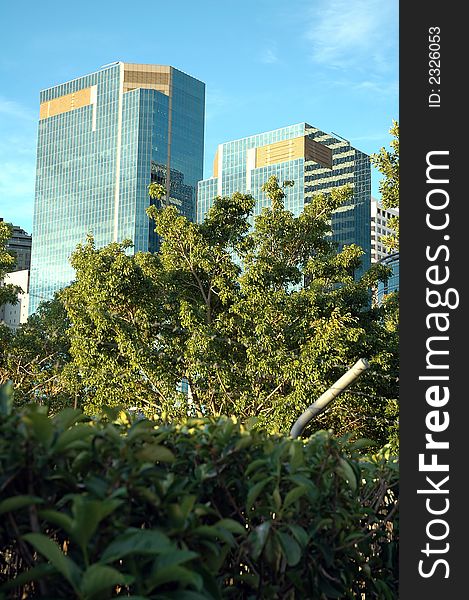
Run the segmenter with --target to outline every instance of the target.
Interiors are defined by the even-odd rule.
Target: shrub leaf
[[[67,558],[57,544],[46,536],[39,533],[28,533],[22,537],[37,549],[36,550],[42,554],[67,580],[76,591],[81,575],[81,571],[77,565],[68,557]]]
[[[130,554],[151,555],[161,554],[167,552],[171,547],[171,543],[168,537],[159,531],[138,529],[133,531],[129,531],[116,538],[106,549],[102,555],[100,561],[102,563],[109,563],[122,558]]]
[[[29,495],[17,495],[6,499],[0,502],[0,515],[4,513],[10,512],[35,504],[40,504],[44,502],[40,497]]]

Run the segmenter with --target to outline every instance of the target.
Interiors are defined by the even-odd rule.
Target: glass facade
[[[114,241],[132,239],[135,251],[156,251],[158,241],[145,211],[149,204],[147,185],[153,179],[166,185],[168,202],[176,205],[187,218],[195,219],[196,184],[203,174],[203,152],[205,84],[171,67],[155,65],[137,65],[118,62],[93,73],[43,91],[40,96],[41,107],[38,137],[36,188],[31,266],[30,313],[34,312],[40,302],[51,298],[55,291],[70,283],[75,277],[68,258],[78,244],[84,242],[88,233],[93,234],[97,248]]]
[[[224,196],[235,192],[250,193],[256,200],[254,215],[259,214],[262,208],[268,204],[268,199],[260,189],[271,175],[276,175],[280,181],[291,180],[295,182],[293,187],[286,188],[285,208],[298,216],[311,196],[321,192],[327,192],[336,187],[348,184],[353,187],[353,195],[346,205],[334,212],[332,220],[332,237],[339,245],[356,243],[365,251],[362,263],[362,271],[370,266],[371,243],[370,236],[370,219],[371,175],[370,160],[367,155],[350,146],[349,142],[335,137],[305,123],[301,123],[219,145],[214,165],[214,177],[198,182],[197,219],[200,223],[217,195]],[[293,146],[279,150],[279,142],[289,140],[293,142],[304,137],[323,146],[325,156],[331,160],[313,160],[307,151],[299,152]],[[263,149],[263,160],[255,153]]]
[[[391,274],[387,281],[378,283],[377,294],[378,305],[382,303],[384,297],[390,293],[399,291],[399,253],[397,252],[386,257],[379,262],[387,267],[391,268]]]

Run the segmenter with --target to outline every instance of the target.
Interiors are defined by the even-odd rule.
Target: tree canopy
[[[384,176],[379,185],[379,190],[381,194],[381,200],[384,208],[399,208],[399,125],[397,121],[393,120],[393,124],[389,132],[395,138],[390,142],[391,149],[390,151],[383,147],[378,154],[374,154],[370,157],[373,163]],[[399,217],[395,216],[388,220],[388,226],[395,231],[392,235],[382,236],[382,241],[388,250],[399,250]]]
[[[30,316],[27,322],[14,331],[4,326],[0,330],[0,365],[0,385],[10,380],[13,382],[16,404],[23,404],[34,402],[51,406],[56,411],[61,407],[75,403],[67,371],[72,368],[69,347],[68,330],[70,323],[62,302],[56,296],[53,300],[41,303],[36,313]]]
[[[81,392],[87,412],[98,411],[103,404],[135,406],[159,418],[177,418],[185,415],[232,414],[244,419],[255,417],[260,425],[272,431],[287,431],[298,415],[360,357],[366,357],[374,367],[351,392],[345,394],[325,416],[318,419],[317,427],[331,427],[340,434],[348,430],[384,441],[395,416],[388,408],[396,402],[397,352],[396,332],[390,323],[386,307],[371,306],[370,289],[386,271],[377,264],[358,280],[354,278],[363,251],[355,245],[346,246],[339,252],[329,237],[331,212],[344,202],[351,190],[345,189],[315,196],[298,218],[284,208],[284,189],[273,176],[262,188],[272,202],[249,226],[255,200],[251,196],[237,193],[230,197],[218,197],[202,224],[191,223],[172,206],[147,209],[162,243],[158,254],[143,253],[129,254],[130,241],[97,249],[91,236],[72,256],[71,262],[76,271],[76,281],[61,293],[72,326],[69,331],[74,386]],[[165,190],[157,188],[156,195],[159,199]]]

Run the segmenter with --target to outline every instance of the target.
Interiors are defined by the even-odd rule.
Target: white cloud
[[[347,88],[350,92],[351,91],[363,94],[371,94],[375,96],[383,96],[390,97],[397,96],[399,88],[399,83],[397,79],[388,79],[375,74],[374,78],[352,81],[344,77],[342,78],[336,78],[328,85],[341,89]]]
[[[244,90],[230,88],[225,90],[214,87],[209,83],[207,83],[205,118],[207,122],[224,116],[233,114],[233,112],[237,113],[253,103],[258,102],[265,101],[269,96],[267,92],[246,94]]]
[[[262,51],[262,52],[259,59],[261,63],[268,64],[275,64],[279,63],[279,59],[276,52],[273,48],[267,48]]]
[[[0,95],[0,117],[7,117],[17,119],[24,121],[32,122],[36,121],[37,117],[30,109],[14,101],[8,99]]]
[[[207,86],[206,101],[206,107],[205,118],[207,122],[229,111],[230,105],[230,96],[226,93],[219,89]]]
[[[389,66],[385,56],[389,57],[389,49],[397,46],[397,16],[398,4],[395,0],[339,0],[319,0],[309,12],[309,25],[306,32],[306,38],[311,45],[311,58],[316,62],[328,67],[343,68],[376,69],[384,72]]]

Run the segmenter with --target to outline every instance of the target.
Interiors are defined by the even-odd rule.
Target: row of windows
[[[42,91],[40,95],[40,101],[43,102],[92,86],[98,84],[100,90],[106,93],[119,90],[119,75],[120,71],[118,65],[114,67],[82,77],[73,80]]]
[[[378,214],[379,214],[383,215],[384,218],[383,219],[377,218],[377,222],[385,224],[391,217],[397,216],[388,211],[384,211],[378,208]]]
[[[376,231],[379,234],[387,234],[391,231],[389,228],[381,227],[373,227],[373,224],[372,226],[372,230]]]

